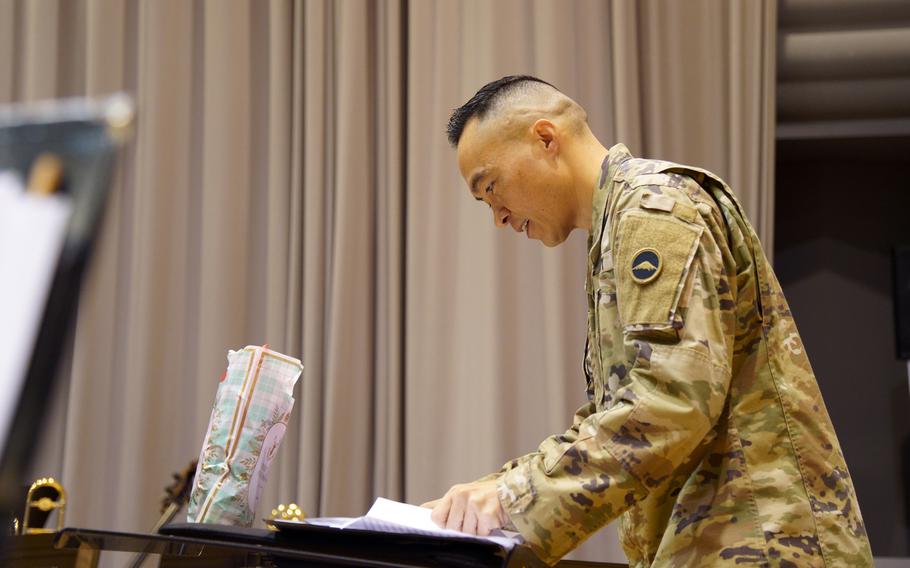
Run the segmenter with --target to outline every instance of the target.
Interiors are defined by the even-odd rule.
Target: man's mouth
[[[527,218],[523,223],[520,228],[520,232],[524,232],[526,231],[529,224],[529,220]]]

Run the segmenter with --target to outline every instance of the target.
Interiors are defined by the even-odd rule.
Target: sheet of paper
[[[439,528],[431,519],[431,510],[382,498],[378,498],[365,516],[354,518],[318,518],[306,519],[301,523],[345,529],[354,529],[401,534],[408,534],[488,541],[509,549],[522,542],[520,534],[507,531],[495,531],[489,536],[484,537],[470,535],[457,531]]]
[[[4,444],[23,383],[43,314],[47,297],[62,245],[71,209],[70,201],[64,195],[40,196],[25,192],[21,180],[12,172],[0,171],[0,315],[0,342],[6,354],[0,358],[0,445]]]
[[[443,531],[431,519],[431,509],[398,502],[383,498],[378,498],[365,516],[365,518],[392,523],[415,529],[433,532]],[[445,531],[460,534],[455,531]]]

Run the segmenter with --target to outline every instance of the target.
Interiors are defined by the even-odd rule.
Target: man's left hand
[[[487,536],[493,530],[503,527],[509,519],[499,502],[497,491],[497,481],[495,479],[455,485],[441,498],[425,503],[421,506],[433,509],[431,519],[442,528],[457,530],[471,535]]]

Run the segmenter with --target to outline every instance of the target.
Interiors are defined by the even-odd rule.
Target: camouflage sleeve
[[[501,469],[477,480],[477,482],[497,479],[507,472],[517,468],[524,462],[533,458],[538,452],[546,453],[552,448],[557,448],[562,444],[575,442],[578,438],[578,434],[579,428],[584,419],[591,415],[595,410],[593,402],[588,402],[582,406],[576,411],[574,416],[573,425],[561,435],[555,435],[548,438],[541,443],[537,452],[516,458],[504,464]]]
[[[548,438],[540,445],[538,452],[545,452],[552,447],[559,447],[560,444],[571,443],[578,439],[578,429],[583,420],[589,416],[594,410],[594,403],[588,402],[576,411],[572,427],[570,427],[563,435],[555,435]],[[475,483],[499,479],[506,473],[519,467],[525,462],[534,459],[536,453],[532,453],[513,459],[506,463],[497,471],[475,480]],[[508,522],[503,528],[513,531],[518,532],[519,530],[512,522]]]
[[[607,274],[597,282],[606,297],[615,299],[613,307],[598,301],[601,366],[608,368],[616,363],[618,353],[625,366],[620,383],[609,386],[610,403],[582,418],[568,438],[550,437],[537,452],[520,459],[499,477],[498,488],[500,502],[530,546],[545,561],[553,563],[593,533],[652,492],[664,490],[671,475],[705,437],[721,415],[730,379],[722,304],[723,264],[713,236],[700,219],[681,220],[668,213],[639,210],[623,216],[611,234],[615,274]],[[661,276],[642,284],[631,272],[644,249],[658,253],[651,257]]]

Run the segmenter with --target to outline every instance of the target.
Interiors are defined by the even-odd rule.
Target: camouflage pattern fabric
[[[666,162],[633,158],[622,144],[609,150],[595,194],[586,283],[588,298],[588,335],[584,362],[589,402],[577,411],[572,428],[543,442],[537,451],[507,463],[496,476],[500,502],[531,547],[547,562],[553,563],[605,524],[620,517],[620,538],[632,567],[772,566],[777,567],[872,567],[871,551],[848,469],[788,305],[754,231],[729,188],[719,178],[703,170]]]

